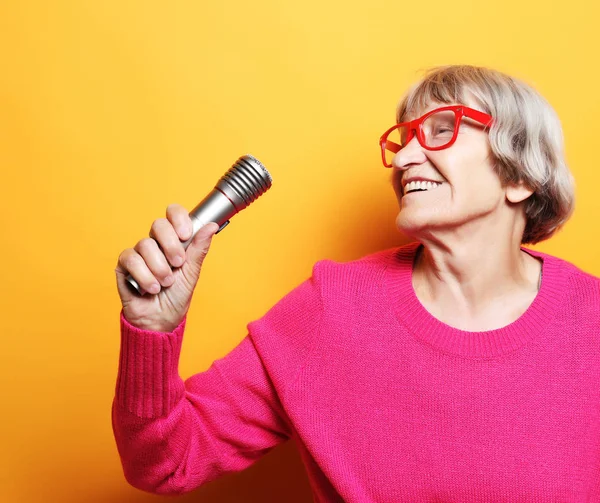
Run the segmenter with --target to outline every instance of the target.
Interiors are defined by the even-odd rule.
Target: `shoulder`
[[[259,318],[247,324],[249,336],[274,380],[281,380],[285,387],[292,381],[294,373],[309,356],[320,340],[320,333],[327,331],[321,327],[333,317],[336,325],[347,324],[352,316],[367,303],[380,298],[377,292],[386,268],[392,263],[399,248],[391,248],[371,253],[350,261],[342,261],[325,258],[313,263],[312,274],[277,301],[266,313]]]
[[[582,269],[577,265],[566,259],[546,253],[537,251],[534,251],[533,253],[554,263],[556,268],[564,272],[571,282],[579,282],[594,287],[598,287],[600,284],[600,277],[594,275]]]
[[[344,261],[329,259],[323,259],[318,261],[313,265],[312,272],[313,278],[320,283],[322,287],[337,288],[351,284],[376,281],[383,276],[387,268],[393,263],[398,254],[414,245],[412,242],[411,244],[377,251],[357,258],[352,260]]]
[[[281,323],[289,323],[293,320],[300,324],[305,324],[309,318],[313,320],[320,317],[325,309],[337,301],[350,297],[355,297],[358,292],[364,298],[369,291],[374,291],[380,284],[387,268],[394,262],[399,250],[405,249],[406,245],[402,247],[391,248],[374,252],[349,261],[342,261],[326,258],[319,260],[312,265],[312,272],[308,277],[276,302],[261,319],[261,324],[268,323],[278,327]],[[256,321],[251,323],[256,326]]]
[[[576,265],[564,259],[558,259],[560,266],[564,268],[568,276],[568,283],[570,292],[572,297],[578,300],[590,302],[593,307],[597,308],[600,313],[600,278],[582,269]]]
[[[600,308],[600,278],[584,270],[569,260],[543,252],[528,249],[527,251],[534,255],[542,258],[545,263],[542,273],[546,274],[547,271],[559,280],[561,286],[566,289],[562,293],[564,300],[570,299],[580,303],[584,303],[596,308]]]

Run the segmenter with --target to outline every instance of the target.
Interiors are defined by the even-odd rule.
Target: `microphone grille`
[[[229,194],[230,199],[238,211],[246,207],[272,186],[272,178],[270,174],[263,164],[253,156],[247,154],[240,157],[218,182],[217,187]]]
[[[246,161],[254,163],[256,167],[258,167],[266,177],[268,179],[269,183],[272,183],[272,178],[270,174],[264,165],[257,159],[253,156],[249,154],[246,154],[239,159],[242,160],[246,160]]]

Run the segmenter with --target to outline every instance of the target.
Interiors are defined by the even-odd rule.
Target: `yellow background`
[[[528,81],[556,108],[565,129],[567,160],[577,182],[576,213],[559,235],[532,248],[564,258],[595,275],[600,275],[598,223],[600,219],[598,144],[599,91],[597,3],[574,0],[570,4],[511,0],[493,4],[473,0],[416,2],[315,0],[202,2],[21,0],[0,3],[0,164],[2,171],[2,346],[1,355],[2,402],[0,502],[131,502],[164,501],[130,487],[124,479],[111,430],[110,409],[118,365],[120,308],[114,270],[120,252],[148,235],[153,219],[164,217],[167,205],[176,202],[191,210],[241,154],[253,153],[273,175],[273,187],[214,238],[188,318],[180,366],[182,378],[201,371],[234,347],[245,336],[246,326],[309,275],[315,261],[326,258],[344,261],[407,242],[394,228],[398,205],[379,157],[377,137],[394,122],[395,104],[422,69],[435,65],[465,63],[492,67]],[[180,501],[311,501],[307,478],[291,443],[277,448],[245,472],[228,476],[183,497]]]

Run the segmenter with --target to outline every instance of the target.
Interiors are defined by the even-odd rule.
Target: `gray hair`
[[[433,102],[446,103],[465,103],[469,95],[477,101],[480,109],[493,117],[494,121],[489,131],[489,141],[495,160],[494,169],[504,187],[508,182],[517,183],[521,181],[534,192],[525,202],[526,224],[521,242],[534,244],[549,238],[565,224],[574,211],[575,181],[565,162],[563,133],[559,118],[549,103],[531,86],[518,79],[492,69],[468,65],[447,65],[428,69],[422,80],[413,85],[398,104],[396,117],[398,123],[405,121],[407,116],[416,114]]]

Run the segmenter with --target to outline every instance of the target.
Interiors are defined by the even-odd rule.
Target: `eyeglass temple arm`
[[[475,110],[468,109],[464,109],[464,115],[470,118],[478,121],[486,126],[490,126],[493,122],[493,118],[489,115],[483,112]]]

